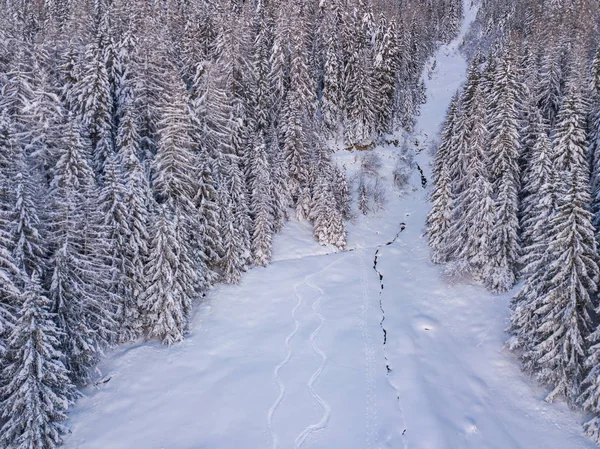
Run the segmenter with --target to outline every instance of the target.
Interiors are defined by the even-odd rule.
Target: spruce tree
[[[492,291],[501,292],[510,289],[516,282],[517,261],[520,253],[519,228],[519,220],[518,215],[519,207],[520,173],[519,160],[521,148],[519,136],[518,109],[518,99],[522,90],[518,84],[514,58],[508,52],[501,60],[496,70],[492,87],[490,93],[493,106],[489,122],[490,136],[490,148],[488,156],[490,180],[492,184],[496,215],[490,237],[489,258],[489,270],[484,274],[486,286]]]
[[[386,26],[386,21],[382,14],[380,20],[379,31],[377,35],[374,64],[375,76],[375,84],[377,91],[377,97],[380,99],[376,101],[377,113],[376,128],[379,133],[382,133],[390,131],[393,103],[393,97],[396,86],[396,80],[400,62],[400,52],[398,46],[398,33],[396,21],[392,20],[388,26]]]
[[[170,345],[182,340],[187,330],[189,317],[193,300],[196,294],[195,285],[197,281],[194,263],[190,256],[185,240],[185,232],[182,217],[177,215],[178,211],[172,201],[159,207],[159,214],[153,230],[149,253],[149,260],[146,268],[147,288],[140,301],[140,305],[145,327],[150,338],[156,337],[161,340],[163,344]]]
[[[448,110],[442,132],[441,142],[434,159],[433,172],[434,189],[432,193],[432,207],[427,219],[427,232],[429,240],[429,244],[432,249],[432,262],[437,263],[447,262],[449,232],[453,219],[453,193],[452,189],[453,183],[451,166],[456,165],[457,152],[453,150],[458,114],[458,93],[454,95]]]
[[[43,293],[35,274],[30,281],[23,298],[18,319],[11,334],[6,366],[0,386],[0,396],[3,400],[0,410],[3,422],[0,428],[0,444],[7,448],[57,448],[62,442],[62,435],[67,430],[62,423],[66,420],[66,410],[73,399],[77,397],[77,393],[62,362],[64,356],[60,350],[60,332],[54,321],[54,317],[50,312],[51,302]]]
[[[89,157],[79,135],[76,119],[72,118],[57,164],[51,190],[53,204],[51,220],[51,237],[54,250],[50,260],[51,281],[49,296],[53,303],[52,312],[56,313],[61,335],[62,344],[66,354],[67,367],[76,382],[86,383],[90,378],[90,369],[96,362],[102,348],[113,341],[116,328],[114,298],[106,294],[107,270],[101,255],[106,243],[100,217],[96,208],[97,195],[93,171],[88,163]]]
[[[148,258],[149,232],[153,200],[145,168],[138,157],[140,153],[140,138],[137,128],[137,121],[132,107],[128,107],[119,125],[119,132],[117,140],[117,164],[120,175],[120,182],[124,188],[122,202],[125,213],[125,220],[128,236],[125,242],[125,253],[126,261],[123,274],[129,298],[125,298],[121,309],[119,337],[119,341],[130,341],[139,335],[141,325],[138,311],[140,299],[146,287],[145,268]]]
[[[593,307],[592,297],[597,289],[599,274],[588,187],[589,171],[585,156],[587,148],[583,102],[575,82],[571,81],[570,88],[557,117],[557,126],[554,137],[555,167],[559,184],[557,209],[550,222],[548,246],[544,255],[545,274],[542,279],[535,313],[539,316],[540,325],[531,331],[530,347],[522,356],[526,367],[539,380],[553,389],[546,399],[550,401],[561,396],[573,402],[580,396],[580,384],[584,377],[583,362],[585,355],[586,339],[592,332],[592,319],[589,312]]]
[[[104,20],[98,27],[94,41],[87,46],[85,61],[81,78],[74,88],[76,95],[76,105],[81,117],[81,120],[91,144],[93,163],[96,173],[102,175],[106,161],[114,151],[113,118],[113,108],[108,68],[108,38]]]
[[[345,139],[348,144],[356,144],[363,145],[371,143],[375,136],[375,129],[377,117],[377,110],[375,105],[376,99],[374,87],[374,78],[372,68],[372,53],[370,49],[366,48],[353,54],[350,65],[352,69],[347,79],[347,92],[348,97],[347,114],[345,124]]]
[[[489,171],[486,162],[486,148],[488,136],[485,101],[482,81],[477,75],[472,75],[471,83],[467,88],[463,101],[464,113],[461,118],[464,122],[457,130],[462,131],[470,130],[467,135],[459,136],[461,148],[460,159],[458,163],[464,175],[458,187],[454,206],[457,216],[450,232],[451,238],[449,246],[453,258],[460,262],[475,278],[481,278],[489,266],[489,240],[495,217],[495,211],[492,186],[489,179]]]
[[[270,195],[270,188],[271,180],[265,143],[258,137],[253,144],[251,152],[249,171],[252,175],[249,185],[249,202],[252,221],[251,247],[252,259],[255,265],[261,266],[265,266],[270,262],[273,227],[273,208],[272,199]]]
[[[343,97],[343,65],[341,49],[341,43],[336,28],[335,17],[333,13],[328,14],[329,26],[325,44],[324,83],[321,98],[321,109],[323,124],[325,129],[329,136],[336,137],[341,120],[344,108]]]
[[[327,171],[323,171],[320,175],[317,181],[313,198],[313,206],[311,210],[311,217],[314,222],[314,235],[318,242],[323,245],[331,244],[342,250],[346,245],[346,232],[342,214],[338,208]]]
[[[15,175],[15,199],[13,207],[9,213],[10,229],[12,236],[14,258],[18,268],[29,276],[36,274],[41,278],[45,275],[47,265],[47,249],[42,233],[42,224],[39,211],[39,198],[47,192],[39,188],[39,180],[34,179],[35,174],[26,164],[25,155],[21,153],[14,161],[16,166]]]

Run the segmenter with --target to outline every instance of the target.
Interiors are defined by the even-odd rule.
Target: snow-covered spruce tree
[[[453,180],[453,194],[455,198],[465,189],[466,175],[469,169],[470,160],[469,155],[469,138],[472,126],[471,122],[473,98],[482,87],[481,85],[482,81],[479,69],[480,58],[477,55],[473,60],[468,71],[465,87],[458,102],[457,112],[452,135],[448,149],[448,161],[451,179]]]
[[[398,35],[397,24],[395,20],[391,20],[388,27],[383,14],[379,21],[379,28],[375,45],[375,52],[374,71],[376,91],[376,103],[377,109],[376,128],[379,133],[390,131],[391,122],[394,90],[396,86],[396,81],[400,63],[400,50],[398,47]]]
[[[46,192],[39,188],[39,179],[34,179],[35,173],[28,165],[22,149],[13,161],[15,166],[13,184],[15,189],[14,196],[14,202],[9,213],[11,240],[13,247],[13,257],[20,270],[30,276],[36,273],[39,278],[44,277],[47,267],[47,249],[45,240],[42,236],[41,230],[42,226],[39,210],[39,200]]]
[[[270,121],[270,109],[271,103],[269,81],[269,30],[267,26],[266,9],[264,5],[259,2],[254,13],[254,26],[257,31],[254,39],[252,52],[251,65],[252,72],[250,104],[249,111],[252,111],[252,119],[255,132],[264,134],[268,133]]]
[[[264,141],[259,136],[253,143],[250,153],[250,164],[247,168],[252,175],[249,179],[249,202],[252,221],[251,246],[252,260],[255,265],[261,266],[265,266],[270,262],[273,227],[273,205],[269,187],[272,181],[271,180],[266,149]]]
[[[289,175],[286,168],[284,153],[280,146],[279,140],[276,129],[272,127],[269,137],[269,153],[271,172],[271,183],[273,202],[273,230],[275,233],[280,231],[289,217],[289,210],[291,203],[291,197],[289,189]]]
[[[302,188],[300,192],[295,210],[296,212],[296,218],[301,221],[306,221],[310,220],[310,216],[312,203],[312,196],[311,189],[308,184]]]
[[[374,79],[372,67],[372,52],[369,48],[365,48],[354,53],[349,66],[352,68],[348,75],[346,83],[347,89],[347,105],[345,123],[345,141],[349,144],[355,144],[364,145],[372,142],[375,136],[375,131],[377,116],[376,97],[374,87]]]
[[[60,350],[60,333],[50,312],[51,302],[43,293],[36,275],[29,281],[23,297],[18,319],[10,336],[8,353],[0,387],[2,425],[0,427],[0,444],[7,448],[40,448],[55,449],[62,443],[62,435],[67,430],[62,423],[66,420],[66,411],[69,405],[78,395],[62,361],[64,355]]]
[[[598,287],[599,273],[588,187],[589,171],[585,155],[587,147],[583,101],[576,83],[572,80],[558,115],[554,137],[555,167],[559,189],[557,209],[550,222],[548,246],[544,255],[545,275],[542,280],[536,312],[540,325],[529,335],[530,346],[522,355],[526,367],[538,380],[552,389],[546,400],[551,401],[559,396],[574,402],[580,394],[580,385],[584,375],[583,361],[585,356],[586,340],[592,332],[592,319],[589,312],[593,307],[592,298]]]
[[[163,83],[167,89],[160,100],[160,111],[161,117],[157,125],[159,138],[157,144],[157,153],[153,163],[153,172],[152,185],[157,201],[163,203],[169,202],[175,214],[181,222],[180,226],[188,233],[181,244],[188,246],[187,250],[198,266],[199,280],[204,290],[211,281],[213,276],[206,268],[206,252],[212,250],[205,245],[205,236],[201,221],[206,219],[205,215],[198,214],[198,207],[204,207],[203,200],[211,200],[210,196],[204,196],[205,168],[198,165],[199,158],[193,140],[195,129],[192,115],[189,110],[186,90],[174,67],[168,62],[163,69]]]
[[[139,143],[140,137],[137,131],[137,122],[133,106],[125,109],[123,118],[119,123],[119,132],[117,138],[117,164],[120,176],[120,181],[124,188],[122,203],[124,208],[126,225],[129,232],[125,244],[125,255],[127,262],[124,266],[124,281],[130,298],[124,298],[121,310],[119,336],[119,341],[130,341],[139,335],[141,325],[138,310],[138,303],[145,288],[145,278],[144,271],[148,258],[149,230],[152,205],[152,196],[145,169],[137,156],[140,152]]]
[[[502,292],[512,288],[516,281],[517,261],[520,253],[519,228],[519,204],[520,174],[519,159],[521,148],[519,136],[518,101],[523,90],[518,81],[518,73],[516,63],[509,50],[500,60],[496,69],[493,84],[490,92],[493,108],[490,112],[489,128],[490,136],[488,159],[490,180],[492,184],[496,213],[490,238],[488,270],[484,275],[486,285],[491,291]]]
[[[454,160],[457,154],[453,147],[453,142],[458,116],[458,106],[459,98],[457,92],[453,97],[447,112],[442,131],[441,142],[434,159],[433,172],[434,189],[431,196],[432,206],[427,219],[427,233],[429,240],[429,244],[432,249],[432,262],[437,263],[443,263],[447,261],[448,241],[448,235],[453,219],[453,204],[451,166],[456,164]]]
[[[332,172],[332,189],[336,202],[337,209],[341,212],[343,219],[348,220],[352,218],[350,191],[345,171],[341,168],[334,164],[333,163]]]
[[[314,235],[318,242],[323,245],[331,244],[343,250],[346,245],[346,233],[343,216],[338,207],[332,188],[332,183],[329,175],[327,171],[321,171],[317,180],[313,197],[313,206],[311,210],[311,217],[314,222]]]
[[[2,95],[0,98],[0,109],[5,109],[8,114],[12,117],[16,130],[20,133],[25,133],[24,135],[20,135],[21,143],[26,144],[25,140],[27,129],[27,117],[23,112],[27,110],[35,97],[35,92],[33,82],[33,67],[34,53],[33,44],[29,38],[26,38],[21,41],[7,72],[5,75],[5,79],[2,84]]]
[[[552,223],[551,219],[556,207],[556,173],[553,165],[554,159],[552,145],[547,133],[547,127],[541,122],[537,139],[532,151],[529,163],[530,167],[527,174],[523,188],[525,193],[522,210],[522,236],[524,244],[520,261],[521,269],[521,275],[525,281],[523,286],[512,301],[511,324],[509,328],[511,335],[507,345],[511,350],[526,350],[531,348],[533,341],[531,337],[539,325],[540,318],[536,311],[540,305],[540,299],[545,288],[546,282],[545,278],[547,269],[545,256],[551,237]],[[540,114],[538,119],[543,122]]]
[[[297,92],[291,90],[288,95],[282,118],[283,140],[283,152],[285,159],[286,168],[289,178],[289,190],[294,205],[297,204],[302,191],[308,182],[309,176],[309,168],[308,139],[306,133],[306,126],[302,109],[302,101]]]
[[[15,123],[8,112],[7,108],[0,108],[0,211],[7,213],[11,208],[11,206],[14,202],[14,193],[13,185],[15,173],[15,166],[14,162],[19,154],[23,154],[22,145],[18,138],[18,134]]]
[[[55,89],[52,85],[49,73],[41,67],[36,68],[34,99],[29,106],[27,115],[28,131],[26,152],[32,160],[31,164],[48,186],[52,178],[52,168],[56,165],[57,153],[57,148],[60,144],[64,127],[64,109],[58,96],[54,93]]]
[[[234,227],[234,208],[229,194],[226,190],[221,193],[221,211],[220,215],[222,224],[220,232],[223,240],[223,257],[220,264],[223,272],[223,282],[230,284],[236,284],[240,282],[242,273],[246,266],[244,259],[244,254],[238,249],[243,246],[242,236],[238,233]]]
[[[219,262],[224,274],[224,281],[228,283],[237,283],[242,272],[246,270],[250,263],[251,254],[250,250],[251,244],[250,232],[252,227],[245,180],[241,173],[239,159],[232,150],[223,154],[223,158],[226,164],[223,180],[220,184],[219,194],[221,238],[223,245],[223,256]]]
[[[358,185],[357,189],[358,193],[358,209],[363,215],[367,215],[371,209],[370,205],[368,188],[366,183],[365,176],[361,174],[358,181]]]
[[[113,81],[114,109],[114,126],[118,134],[121,122],[128,108],[137,101],[137,96],[137,72],[140,67],[136,52],[138,51],[138,39],[130,23],[121,37],[113,44],[114,50],[114,54],[111,66],[112,72],[111,77]]]
[[[537,87],[537,92],[538,104],[544,118],[548,122],[551,127],[554,127],[556,116],[559,110],[561,104],[563,92],[563,74],[560,65],[560,56],[554,45],[551,45],[548,51],[544,54],[540,70],[539,84]]]
[[[184,222],[179,214],[181,210],[173,204],[173,199],[159,206],[159,214],[153,230],[149,253],[149,259],[146,269],[147,288],[140,301],[140,307],[144,321],[144,325],[150,338],[157,338],[167,345],[183,340],[186,331],[193,298],[197,295],[195,289],[197,281],[196,265],[192,259],[185,241],[186,232]]]
[[[94,169],[99,176],[103,173],[104,163],[114,151],[113,120],[113,109],[108,69],[108,31],[106,27],[106,18],[97,25],[96,37],[87,47],[81,78],[76,86],[74,86],[76,107],[80,114],[81,120],[91,144]]]
[[[8,234],[9,223],[4,212],[0,211],[0,374],[4,366],[6,349],[8,345],[8,337],[14,323],[15,315],[21,299],[21,287],[23,283],[23,274],[18,268],[11,251],[12,243],[9,232]]]
[[[116,324],[114,319],[115,305],[112,297],[106,294],[107,270],[100,256],[105,243],[101,221],[97,211],[94,174],[89,164],[86,149],[80,137],[76,119],[71,117],[70,124],[54,171],[55,175],[51,187],[52,208],[50,236],[54,250],[50,260],[51,282],[49,293],[61,332],[61,341],[66,357],[66,366],[76,382],[86,383],[89,379],[90,369],[96,362],[101,349],[114,339]]]
[[[112,155],[105,163],[102,189],[99,198],[99,204],[103,214],[103,223],[107,236],[108,247],[104,249],[104,255],[109,271],[109,278],[108,293],[114,296],[118,306],[115,317],[118,321],[118,340],[123,341],[132,341],[136,336],[137,308],[133,298],[132,285],[128,276],[135,271],[128,256],[131,248],[129,240],[132,234],[130,227],[131,220],[130,211],[126,208],[125,199],[128,193],[127,187],[123,181],[116,155]]]
[[[343,98],[343,60],[342,47],[338,28],[340,25],[340,8],[339,1],[335,1],[330,3],[326,13],[326,27],[327,33],[325,37],[325,52],[323,88],[321,98],[321,110],[324,129],[328,136],[336,137],[341,121],[344,108]]]
[[[449,233],[452,226],[453,218],[452,212],[453,208],[452,181],[450,177],[449,169],[447,165],[443,165],[439,174],[438,179],[431,197],[432,203],[432,207],[427,219],[427,232],[429,240],[429,244],[432,249],[432,253],[431,258],[434,263],[443,263],[447,261],[447,257]]]
[[[527,162],[527,169],[523,176],[521,212],[521,238],[523,247],[522,258],[528,260],[541,255],[534,256],[533,250],[540,241],[540,232],[548,222],[556,206],[556,173],[553,167],[554,154],[549,136],[549,129],[539,112],[537,118],[538,122],[535,126],[536,134],[535,140]],[[545,238],[541,240],[547,242]]]
[[[464,103],[463,121],[463,130],[469,130],[467,135],[458,138],[463,140],[460,157],[464,160],[458,162],[462,165],[464,172],[464,179],[455,200],[456,219],[451,228],[449,246],[452,258],[456,260],[476,278],[480,279],[489,267],[489,241],[495,218],[494,202],[492,197],[493,189],[489,179],[489,172],[486,162],[487,158],[486,149],[488,138],[486,108],[483,87],[480,79],[476,76],[471,79],[472,85],[467,88],[469,92]]]
[[[201,146],[196,148],[196,165],[198,168],[198,174],[197,191],[194,200],[197,212],[197,219],[200,232],[197,236],[197,240],[198,249],[202,246],[204,251],[204,255],[197,255],[198,259],[203,259],[207,267],[204,279],[205,287],[218,278],[214,270],[219,264],[223,254],[223,244],[220,232],[218,191],[215,188],[215,180],[206,161],[207,157]]]
[[[40,231],[42,227],[38,210],[38,202],[44,192],[41,188],[40,179],[32,179],[37,174],[28,164],[30,159],[26,155],[26,150],[19,140],[14,123],[7,114],[6,110],[0,114],[0,180],[0,213],[5,221],[5,229],[9,238],[6,247],[12,254],[12,259],[20,271],[29,275],[35,272],[41,277],[45,273],[46,261],[45,241],[42,237]]]
[[[284,106],[286,97],[290,82],[289,77],[289,61],[290,57],[288,44],[290,40],[289,37],[289,21],[290,17],[287,14],[287,8],[281,6],[278,10],[273,36],[273,41],[270,56],[269,84],[271,89],[272,108],[271,110],[273,123],[277,126],[279,121],[279,117]]]
[[[214,185],[224,185],[231,174],[231,156],[237,152],[233,140],[237,130],[237,124],[233,117],[234,112],[230,105],[232,99],[226,90],[226,81],[222,74],[225,70],[220,60],[215,65],[200,63],[194,78],[192,99],[194,151],[199,174],[198,188],[195,198],[202,234],[205,258],[211,270],[215,269],[223,255],[223,244],[219,229],[221,225],[219,219],[220,197]]]

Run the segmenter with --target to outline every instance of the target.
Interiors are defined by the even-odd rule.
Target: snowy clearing
[[[313,239],[311,225],[292,221],[276,239],[273,265],[249,271],[239,286],[217,286],[196,311],[189,337],[182,343],[169,348],[154,342],[125,346],[110,354],[99,367],[107,382],[84,390],[85,396],[71,412],[67,448],[167,448],[171,449],[308,448],[405,448],[418,449],[475,448],[593,448],[593,443],[583,436],[580,425],[583,418],[563,405],[543,403],[544,392],[521,373],[515,359],[503,349],[510,294],[497,296],[470,282],[446,279],[441,268],[430,263],[426,239],[422,235],[428,205],[418,170],[413,171],[411,192],[400,197],[391,187],[396,148],[389,146],[375,148],[383,160],[382,172],[388,183],[388,203],[385,211],[349,224],[348,251],[342,254],[320,246]],[[431,138],[436,136],[450,98],[463,80],[466,64],[457,48],[476,11],[468,10],[461,38],[437,51],[437,66],[430,81],[426,78],[428,101],[422,108],[413,140],[427,150]],[[339,152],[336,158],[352,172],[356,167],[355,153]],[[430,154],[425,149],[414,158],[428,179]]]

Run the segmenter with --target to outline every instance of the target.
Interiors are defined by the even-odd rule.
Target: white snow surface
[[[397,148],[386,146],[376,148],[383,161],[382,174],[388,182],[388,202],[385,210],[349,224],[349,251],[341,253],[315,243],[309,224],[292,221],[275,241],[274,261],[269,267],[252,269],[238,286],[217,286],[196,310],[188,339],[170,348],[151,341],[124,346],[109,354],[99,367],[107,382],[88,388],[71,413],[66,448],[107,449],[255,449],[318,448],[363,449],[488,449],[571,449],[596,447],[581,432],[583,416],[569,410],[564,404],[545,404],[545,391],[520,372],[516,359],[503,349],[511,295],[494,295],[470,281],[445,278],[442,267],[432,265],[423,229],[429,206],[416,169],[410,192],[401,195],[390,186]],[[457,49],[476,12],[468,8],[461,36],[436,53],[437,66],[431,80],[425,74],[428,96],[410,143],[424,149],[437,135],[451,97],[465,77],[466,63]],[[336,156],[351,172],[356,169],[356,153],[341,151]],[[420,151],[415,159],[429,177],[430,151]],[[372,266],[379,245],[377,272]],[[400,229],[403,222],[406,229],[389,245]]]

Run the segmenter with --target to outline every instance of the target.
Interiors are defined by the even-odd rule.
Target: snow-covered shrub
[[[380,157],[377,153],[373,152],[367,152],[361,159],[361,172],[368,176],[377,177],[382,166],[382,162]]]

